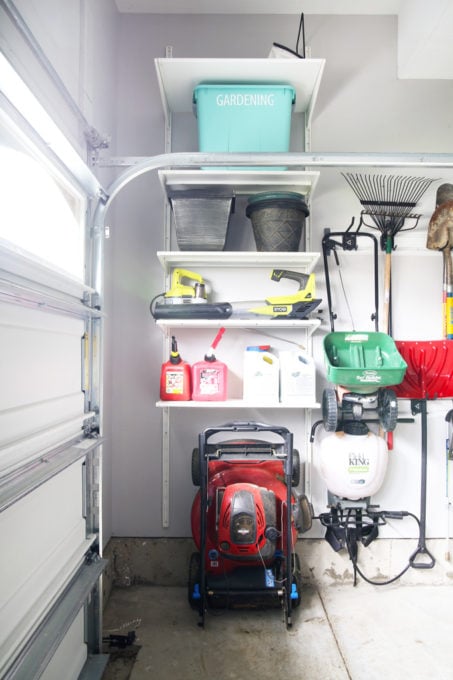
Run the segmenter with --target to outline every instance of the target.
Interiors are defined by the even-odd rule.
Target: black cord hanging
[[[296,44],[296,53],[300,56],[303,58],[307,57],[306,56],[305,43],[305,34],[304,17],[304,13],[301,13],[299,26]],[[302,34],[302,54],[300,55],[299,50],[299,42],[301,34]]]

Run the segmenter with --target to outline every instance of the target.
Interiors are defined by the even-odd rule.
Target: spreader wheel
[[[335,432],[338,424],[338,406],[336,392],[334,388],[327,388],[323,390],[322,405],[322,411],[324,427],[329,432]]]
[[[396,394],[392,389],[381,389],[378,393],[378,405],[377,409],[380,422],[383,428],[388,432],[392,432],[396,427],[398,415],[398,404]]]
[[[200,553],[195,552],[191,555],[189,568],[188,589],[188,600],[192,609],[199,609],[200,605],[201,591],[200,592],[201,583],[200,585],[201,577],[201,558]]]
[[[194,486],[200,486],[201,482],[200,475],[200,452],[198,448],[194,448],[192,452],[191,468],[191,472],[192,480]]]

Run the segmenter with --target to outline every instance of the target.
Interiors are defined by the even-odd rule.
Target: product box
[[[289,151],[292,108],[295,102],[295,89],[289,85],[201,84],[194,89],[193,98],[194,110],[198,120],[199,150],[206,152],[284,152]]]

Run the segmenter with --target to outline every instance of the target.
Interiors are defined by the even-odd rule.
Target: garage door
[[[0,565],[0,678],[59,678],[100,677],[105,660],[100,653],[100,620],[99,583],[104,565],[99,549],[100,465],[102,444],[100,416],[100,383],[102,316],[99,291],[87,284],[100,278],[101,257],[91,257],[96,248],[87,229],[91,207],[99,198],[102,191],[87,167],[82,174],[73,167],[68,167],[33,133],[23,111],[18,111],[6,97],[2,97],[0,111],[0,376],[0,538],[2,546]]]

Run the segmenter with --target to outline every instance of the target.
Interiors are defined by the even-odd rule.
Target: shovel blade
[[[402,383],[393,388],[398,398],[421,399],[453,398],[453,377],[451,369],[453,362],[453,342],[448,340],[435,340],[433,341],[395,341],[396,347],[407,364],[407,369]]]
[[[433,250],[442,250],[453,247],[453,199],[438,206],[432,216],[429,223],[427,238],[427,248]]]

